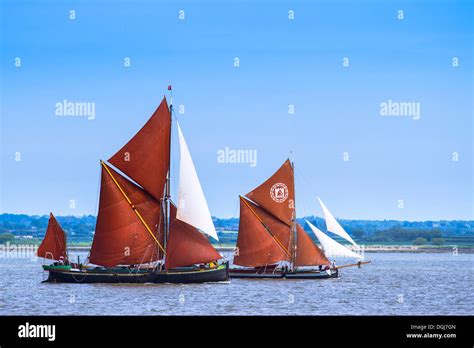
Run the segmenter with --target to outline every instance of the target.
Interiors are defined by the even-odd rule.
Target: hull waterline
[[[225,281],[229,280],[229,269],[228,262],[216,268],[210,269],[177,270],[161,271],[131,271],[127,272],[122,270],[118,271],[112,269],[103,271],[85,270],[80,270],[48,269],[49,274],[48,279],[44,282],[53,283],[197,283]]]
[[[213,282],[228,281],[230,278],[229,265],[227,263],[214,269],[208,269],[189,271],[173,271],[175,270],[157,272],[153,273],[150,278],[150,281],[154,283],[200,283]]]
[[[331,270],[330,274],[325,271],[308,271],[284,272],[280,271],[270,272],[256,272],[252,270],[246,269],[230,269],[230,278],[251,279],[311,279],[316,280],[321,279],[338,278],[339,274],[338,270]]]
[[[152,272],[144,272],[140,273],[132,272],[128,273],[111,271],[107,272],[81,271],[77,271],[51,270],[50,268],[48,279],[44,282],[51,283],[147,283]]]

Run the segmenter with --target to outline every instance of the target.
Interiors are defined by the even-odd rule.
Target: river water
[[[367,253],[365,258],[373,262],[360,268],[354,267],[342,269],[340,279],[314,280],[252,280],[234,279],[229,282],[206,284],[176,285],[168,284],[66,284],[40,283],[47,276],[41,269],[42,259],[9,256],[0,258],[0,315],[474,315],[474,254],[428,253]],[[85,253],[77,252],[73,254],[84,258]]]

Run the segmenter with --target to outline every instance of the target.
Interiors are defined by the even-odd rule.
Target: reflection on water
[[[440,315],[474,315],[473,274],[474,254],[453,254],[367,253],[366,257],[373,262],[359,269],[354,267],[341,270],[342,277],[338,279],[316,280],[252,280],[234,279],[229,282],[206,284],[173,285],[169,284],[58,284],[40,283],[46,275],[41,270],[42,259],[32,260],[28,258],[0,258],[0,315],[57,315],[61,314],[76,315],[229,315]]]

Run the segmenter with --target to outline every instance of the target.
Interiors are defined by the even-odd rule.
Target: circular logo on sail
[[[287,186],[283,183],[276,183],[271,187],[270,192],[271,197],[275,202],[279,203],[283,202],[287,199],[288,195],[288,190]]]

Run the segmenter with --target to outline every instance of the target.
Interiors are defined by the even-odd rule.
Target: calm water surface
[[[164,315],[361,315],[474,315],[474,254],[453,254],[366,253],[366,258],[373,262],[359,269],[354,267],[341,270],[341,279],[315,280],[248,280],[236,279],[224,283],[183,285],[161,284],[60,284],[40,283],[47,275],[41,271],[42,260],[26,258],[0,258],[0,315]],[[84,259],[85,253],[74,253]]]

